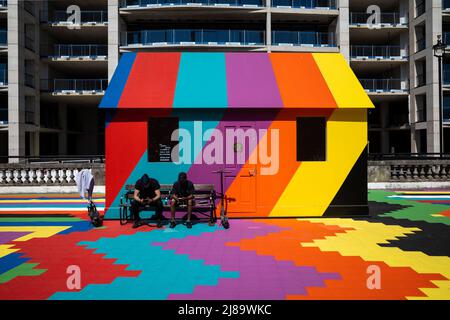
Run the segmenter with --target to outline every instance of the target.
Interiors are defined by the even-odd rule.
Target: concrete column
[[[426,25],[426,37],[427,49],[426,57],[427,79],[427,94],[430,95],[427,113],[428,118],[427,123],[428,130],[427,135],[427,144],[428,152],[438,153],[440,149],[440,131],[439,120],[440,116],[439,99],[439,95],[441,94],[439,86],[439,66],[437,58],[434,57],[434,53],[431,47],[437,42],[437,36],[442,34],[442,4],[441,0],[435,0],[431,1],[428,1],[428,6]]]
[[[108,79],[111,80],[119,60],[119,55],[120,37],[121,31],[125,31],[121,27],[121,19],[119,15],[119,0],[108,0]]]
[[[336,30],[336,40],[337,44],[340,49],[340,51],[343,55],[347,61],[350,61],[350,36],[349,25],[350,21],[349,4],[349,0],[339,0],[338,3],[340,14],[338,18]]]
[[[8,3],[8,19],[7,23],[8,35],[8,90],[8,138],[9,142],[8,147],[8,152],[9,156],[25,156],[25,115],[24,86],[21,75],[24,75],[24,38],[23,9],[19,8],[18,0],[10,0]],[[12,158],[9,162],[19,162],[18,158]]]

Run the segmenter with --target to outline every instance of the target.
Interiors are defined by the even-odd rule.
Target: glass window
[[[299,117],[297,120],[297,161],[326,161],[326,119],[323,117]]]
[[[172,133],[179,128],[179,122],[178,118],[172,117],[165,118],[150,118],[148,121],[148,162],[167,162],[178,161],[178,159],[172,159],[171,155],[173,148],[177,145],[178,141],[172,141]]]

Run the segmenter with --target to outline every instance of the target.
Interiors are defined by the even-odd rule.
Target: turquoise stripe
[[[124,53],[119,63],[109,84],[105,94],[98,108],[117,108],[120,99],[135,59],[137,53]]]
[[[161,163],[152,163],[148,162],[147,150],[145,151],[136,166],[130,174],[124,185],[130,184],[134,184],[144,173],[148,173],[151,177],[157,179],[162,184],[171,184],[177,180],[179,171],[188,172],[192,164],[176,164],[171,162]],[[206,110],[187,110],[180,109],[176,110],[173,110],[171,116],[179,118],[179,128],[184,129],[190,132],[193,139],[194,135],[194,121],[201,119],[202,123],[203,131],[216,128],[224,115],[226,109],[216,110],[218,109]],[[120,198],[123,193],[123,188],[114,200],[106,215],[106,219],[117,219],[119,216],[119,209]],[[202,150],[206,143],[207,142],[203,141],[201,147],[195,151],[192,147],[191,154],[191,163],[194,161]]]
[[[228,104],[227,93],[225,53],[182,53],[178,75],[173,105],[174,108],[181,108],[185,107],[196,108],[226,108]]]

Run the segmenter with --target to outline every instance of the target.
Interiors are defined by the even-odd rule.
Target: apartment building
[[[34,1],[0,0],[0,156],[103,154],[104,116],[96,107],[123,52],[180,51],[331,52],[341,52],[346,58],[377,107],[369,112],[369,153],[438,153],[440,148],[439,75],[438,59],[432,53],[439,34],[450,45],[450,1],[442,0],[189,0],[80,0]],[[450,151],[450,56],[445,55],[443,71],[444,91],[443,99],[446,152]],[[70,5],[77,5],[81,11],[79,23],[71,21]],[[372,15],[366,11],[374,4],[380,9],[380,21],[371,19]]]

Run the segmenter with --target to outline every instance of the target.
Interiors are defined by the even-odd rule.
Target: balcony
[[[406,81],[402,81],[401,79],[359,79],[363,87],[368,93],[385,94],[402,94],[407,93],[406,85]]]
[[[285,31],[273,30],[272,33],[272,45],[279,46],[292,46],[315,47],[336,47],[336,44],[334,40],[334,34],[332,33],[319,32],[307,31]]]
[[[126,32],[122,33],[122,46],[153,46],[157,47],[178,45],[176,46],[196,46],[200,45],[207,46],[229,46],[233,47],[246,46],[263,46],[265,43],[265,32],[257,30],[230,30],[196,29],[168,29],[166,30],[147,30]]]
[[[331,10],[337,10],[336,0],[272,0],[271,6],[277,8],[289,8],[308,9]]]
[[[51,80],[41,80],[41,90],[50,92],[54,95],[102,95],[106,89],[108,83],[108,79],[55,79]]]
[[[132,9],[136,9],[160,7],[187,6],[198,6],[231,7],[264,7],[265,5],[264,0],[122,0],[120,3],[120,8]]]
[[[108,53],[108,45],[93,45],[89,44],[85,45],[71,44],[58,44],[54,46],[54,54],[50,57],[54,60],[69,60],[73,59],[80,60],[106,60]]]
[[[400,17],[400,13],[392,12],[390,13],[380,13],[380,27],[382,28],[403,27],[407,26],[407,17]],[[350,25],[358,27],[368,27],[368,23],[369,19],[373,14],[353,12],[350,15]]]
[[[76,24],[72,21],[68,20],[71,15],[65,11],[61,11],[57,10],[52,12],[50,12],[43,10],[40,14],[40,19],[41,23],[49,23],[55,25],[62,25],[66,26]],[[83,26],[96,25],[100,24],[101,25],[106,25],[108,22],[108,18],[107,11],[81,11],[80,18],[80,24]]]
[[[351,47],[351,60],[387,60],[389,61],[394,60],[407,60],[408,56],[406,50],[402,50],[399,46],[392,46],[364,45],[355,45]]]

